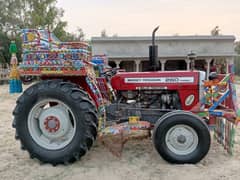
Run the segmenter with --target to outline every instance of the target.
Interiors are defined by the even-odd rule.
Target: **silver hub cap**
[[[33,107],[29,114],[28,119],[28,127],[30,134],[35,142],[42,147],[46,149],[53,150],[61,149],[69,144],[73,138],[76,130],[76,123],[75,118],[72,112],[68,106],[59,100],[47,99],[39,102]]]
[[[176,125],[169,129],[167,133],[165,138],[166,144],[169,150],[178,155],[187,155],[191,153],[197,148],[199,139],[198,140],[198,136],[195,130],[189,126],[188,125],[178,124],[180,125]]]

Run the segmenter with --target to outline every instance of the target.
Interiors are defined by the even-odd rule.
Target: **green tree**
[[[68,33],[65,29],[67,25],[67,22],[61,20],[65,11],[61,8],[56,7],[57,0],[0,0],[0,5],[1,9],[0,14],[0,44],[4,44],[4,48],[1,50],[4,57],[8,62],[10,58],[8,51],[8,47],[10,43],[10,37],[6,35],[14,33],[16,34],[15,40],[16,38],[16,43],[19,49],[18,57],[20,58],[21,50],[21,38],[19,32],[19,28],[35,28],[48,29],[54,32],[57,37],[62,41],[74,41],[79,40],[84,38],[84,34],[81,28],[78,28],[78,33],[74,34]]]
[[[84,41],[85,39],[85,35],[82,28],[78,27],[77,30],[77,34],[75,35],[76,39],[76,41]]]
[[[235,50],[239,55],[240,53],[240,41],[237,41],[235,44]]]
[[[2,63],[8,62],[10,58],[10,55],[8,51],[9,45],[10,40],[9,39],[6,35],[6,34],[0,31],[0,47],[1,45],[0,54],[1,54],[0,61]]]
[[[61,20],[60,20],[63,15],[64,12],[63,9],[59,8],[56,7],[56,0],[27,0],[27,15],[26,13],[27,18],[25,19],[29,20],[27,22],[30,28],[40,28],[54,30],[57,25]]]
[[[0,1],[0,5],[1,9],[0,14],[0,18],[1,22],[0,27],[3,31],[5,31],[11,27],[15,27],[17,26],[21,28],[41,28],[53,30],[61,20],[62,17],[64,13],[63,9],[59,8],[56,7],[56,4],[57,0],[10,0],[6,1]]]
[[[22,6],[24,5],[23,0],[10,0],[6,1],[0,1],[0,5],[1,9],[0,14],[0,30],[4,32],[8,31],[8,29],[14,26],[22,24],[22,23],[24,20],[25,19],[21,16],[24,14],[25,8]]]
[[[235,60],[235,73],[238,75],[240,75],[240,57],[236,57]],[[237,41],[235,44],[235,50],[238,55],[240,55],[240,41]]]
[[[62,21],[58,22],[58,23],[53,31],[53,32],[56,36],[57,37],[62,41],[66,42],[67,41],[73,41],[74,37],[70,32],[69,34],[66,30],[65,32],[65,27],[67,26],[67,22],[63,21]]]

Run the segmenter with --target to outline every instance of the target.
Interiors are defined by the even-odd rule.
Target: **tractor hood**
[[[149,89],[170,89],[175,90],[180,88],[183,89],[194,89],[198,90],[199,88],[199,78],[200,72],[198,71],[167,71],[161,72],[163,71],[158,71],[156,72],[121,72],[112,77],[111,82],[113,89],[118,90],[128,90]]]

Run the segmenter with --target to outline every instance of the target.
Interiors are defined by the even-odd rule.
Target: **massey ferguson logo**
[[[171,83],[175,82],[179,82],[179,78],[166,78],[166,83],[169,83],[167,82]]]
[[[148,77],[146,78],[125,78],[125,83],[193,83],[194,81],[194,77],[158,77],[160,78],[156,77]]]

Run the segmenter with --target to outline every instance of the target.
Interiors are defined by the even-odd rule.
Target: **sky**
[[[70,33],[76,31],[77,27],[82,28],[87,38],[94,36],[100,36],[102,30],[105,29],[109,37],[116,33],[119,36],[150,36],[154,28],[159,24],[160,27],[156,35],[209,35],[211,30],[216,26],[219,26],[220,30],[220,34],[229,35],[235,35],[238,40],[240,39],[240,0],[58,0],[57,6],[63,8],[65,12],[63,19],[69,23],[67,29]]]

